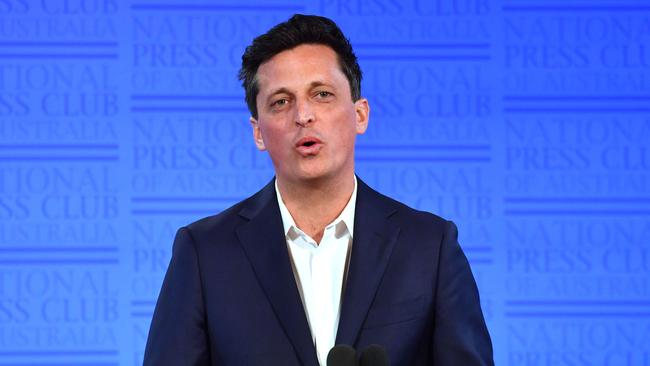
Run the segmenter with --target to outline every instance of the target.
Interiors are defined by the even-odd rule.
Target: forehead
[[[256,76],[260,95],[279,88],[297,89],[305,85],[309,85],[314,81],[319,81],[335,85],[342,84],[348,85],[347,79],[341,70],[336,52],[331,48],[324,45],[305,44],[279,53],[259,66]]]

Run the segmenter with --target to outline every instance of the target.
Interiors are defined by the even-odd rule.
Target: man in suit
[[[243,56],[240,77],[244,83],[255,145],[270,155],[277,176],[258,193],[215,216],[203,219],[178,230],[171,260],[156,307],[145,352],[144,365],[325,365],[328,352],[335,344],[348,344],[359,350],[373,343],[385,347],[392,365],[446,365],[451,366],[492,365],[492,346],[479,303],[478,291],[466,259],[459,246],[455,224],[428,213],[415,210],[376,192],[354,176],[354,147],[356,135],[364,133],[369,123],[369,102],[360,95],[361,72],[351,46],[334,22],[324,17],[296,15],[255,39]]]

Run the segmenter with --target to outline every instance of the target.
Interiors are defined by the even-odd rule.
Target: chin
[[[299,179],[305,181],[317,181],[327,177],[327,175],[315,172],[306,172],[299,175]]]
[[[299,172],[298,176],[300,180],[307,181],[316,181],[326,179],[332,176],[331,172],[321,169],[304,169]]]

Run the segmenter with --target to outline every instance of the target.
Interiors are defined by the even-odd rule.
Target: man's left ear
[[[364,98],[360,98],[355,102],[356,124],[356,130],[357,134],[363,134],[367,130],[370,110],[368,100]]]

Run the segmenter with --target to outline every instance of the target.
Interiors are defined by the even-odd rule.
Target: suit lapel
[[[250,220],[237,229],[237,234],[252,265],[257,278],[263,289],[278,319],[286,334],[292,343],[296,352],[304,365],[318,365],[318,360],[307,320],[294,277],[284,234],[281,216],[278,205],[273,181],[252,198],[250,204],[242,209],[239,215]]]
[[[355,345],[362,324],[371,305],[397,239],[400,228],[390,223],[387,219],[396,209],[391,205],[387,205],[385,200],[358,178],[358,187],[352,250],[348,272],[346,287],[343,295],[339,325],[335,344]]]

